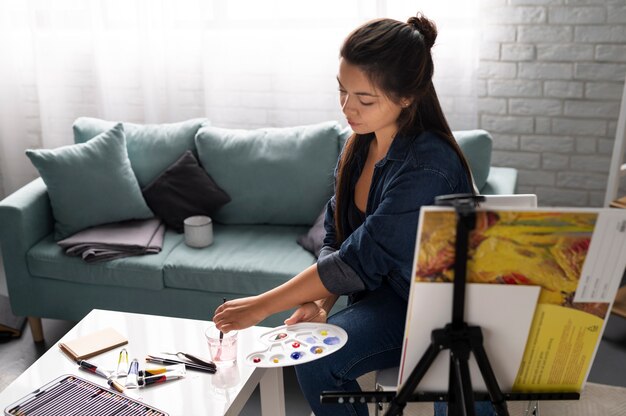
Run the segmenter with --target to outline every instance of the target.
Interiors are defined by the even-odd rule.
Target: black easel
[[[391,402],[386,415],[400,415],[420,382],[440,352],[446,349],[450,349],[450,369],[448,399],[448,416],[475,416],[474,397],[469,369],[470,352],[473,353],[486,385],[489,396],[498,416],[509,416],[504,396],[499,387],[483,346],[482,332],[480,326],[468,326],[464,319],[465,303],[466,275],[470,232],[475,228],[476,222],[475,206],[485,197],[469,195],[448,195],[435,198],[436,205],[454,206],[457,216],[455,251],[454,279],[452,321],[443,328],[433,330],[430,345],[410,375],[406,383]]]
[[[378,403],[391,402],[385,416],[401,415],[407,403],[417,401],[442,401],[448,399],[448,416],[475,416],[474,400],[490,400],[498,416],[509,416],[506,400],[566,400],[579,399],[580,393],[502,393],[483,346],[483,338],[480,326],[468,326],[464,319],[467,264],[470,232],[475,228],[476,222],[475,208],[478,202],[484,201],[485,197],[468,194],[455,194],[436,197],[435,205],[454,207],[457,215],[455,250],[454,279],[452,321],[443,328],[434,329],[431,334],[431,343],[399,392],[322,392],[321,403],[359,403],[373,402]],[[415,393],[418,385],[440,352],[445,349],[450,349],[450,366],[448,394],[424,393]],[[470,352],[473,353],[488,391],[487,394],[473,393],[469,369]]]

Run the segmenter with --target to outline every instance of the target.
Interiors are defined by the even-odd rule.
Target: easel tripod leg
[[[480,333],[480,342],[472,346],[473,352],[479,368],[486,385],[492,403],[498,416],[509,416],[509,414],[505,398],[501,390],[500,389],[490,364],[482,343],[482,333]],[[479,331],[480,331],[480,328],[475,328]]]
[[[395,397],[391,402],[385,416],[389,416],[402,415],[403,410],[423,377],[436,358],[442,347],[432,342],[431,343],[418,363],[411,373],[404,386],[400,389]]]
[[[451,354],[451,365],[453,369],[453,374],[451,374],[451,387],[450,391],[454,391],[454,399],[449,401],[449,410],[447,414],[457,416],[475,416],[475,412],[473,392],[469,367],[469,351],[458,352]]]

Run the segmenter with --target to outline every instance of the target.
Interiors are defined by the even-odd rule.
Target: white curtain
[[[26,148],[52,148],[72,143],[71,124],[76,117],[85,116],[140,123],[161,123],[206,116],[215,126],[253,128],[265,126],[287,126],[331,120],[344,121],[338,106],[335,79],[339,46],[346,35],[365,20],[385,16],[405,20],[419,10],[437,22],[440,33],[435,49],[436,85],[443,105],[453,129],[475,128],[477,124],[476,96],[477,38],[475,22],[477,3],[454,0],[430,0],[419,2],[404,0],[90,0],[0,0],[0,197],[7,195],[38,176],[23,153]]]

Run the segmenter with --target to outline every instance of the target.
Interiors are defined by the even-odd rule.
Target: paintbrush
[[[219,361],[222,351],[222,344],[224,335],[223,331],[220,330],[219,337],[219,346],[217,351],[215,357],[214,361]],[[224,296],[223,301],[223,303],[226,303],[226,299]]]

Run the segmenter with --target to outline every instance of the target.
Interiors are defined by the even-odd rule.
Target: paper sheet
[[[521,362],[540,290],[539,286],[528,286],[485,284],[468,284],[466,290],[466,322],[471,325],[481,325],[485,350],[502,391],[511,391]],[[412,287],[410,317],[405,333],[404,358],[399,374],[399,384],[404,383],[430,343],[432,329],[443,327],[452,320],[451,313],[442,313],[442,311],[452,311],[453,283],[430,283],[416,282]],[[449,350],[444,350],[437,357],[419,385],[419,392],[443,392],[448,390],[449,366]],[[474,356],[469,360],[472,384],[475,391],[487,391]]]

